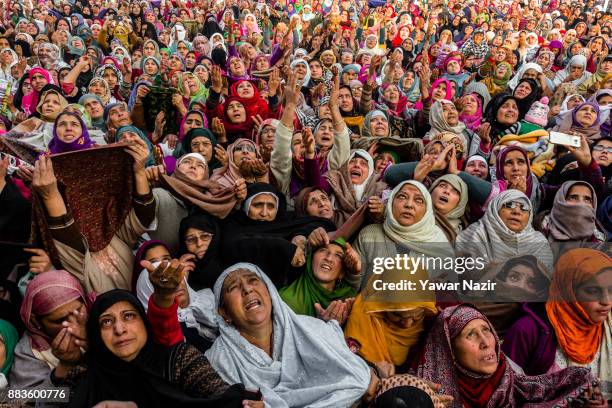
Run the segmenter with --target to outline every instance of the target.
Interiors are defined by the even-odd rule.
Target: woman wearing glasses
[[[485,258],[485,263],[493,261],[501,263],[511,258],[526,255],[533,255],[552,271],[553,261],[553,255],[549,244],[544,235],[534,230],[531,224],[534,212],[532,203],[524,193],[515,189],[510,189],[499,194],[491,200],[483,217],[477,222],[472,224],[465,230],[458,235],[456,242],[456,250],[458,254]]]

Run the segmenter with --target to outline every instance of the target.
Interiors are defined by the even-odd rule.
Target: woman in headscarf
[[[80,115],[68,112],[62,112],[57,117],[54,123],[53,134],[53,138],[50,142],[48,148],[48,154],[55,154],[85,149],[95,146],[91,140],[87,128]]]
[[[466,128],[474,132],[476,131],[482,122],[483,118],[483,99],[478,93],[473,92],[463,96],[458,104],[460,104],[459,119],[461,122],[465,124]]]
[[[94,73],[94,78],[102,78],[107,82],[111,95],[117,100],[122,100],[129,99],[132,84],[125,82],[120,69],[113,63],[102,63],[104,64],[97,67]],[[90,89],[94,94],[96,92]]]
[[[457,252],[468,256],[482,256],[487,264],[492,261],[501,262],[520,255],[534,255],[547,267],[552,269],[553,263],[553,254],[549,244],[544,235],[534,230],[531,224],[534,216],[533,205],[525,194],[517,190],[507,190],[494,197],[489,203],[487,210],[482,218],[468,227],[457,236],[456,245]]]
[[[607,239],[609,242],[612,238],[612,199],[610,194],[599,206],[597,209],[597,216],[598,220],[605,230],[607,235]]]
[[[338,170],[331,170],[322,176],[317,172],[306,176],[312,176],[312,179],[307,179],[309,184],[320,188],[330,194],[334,208],[341,211],[343,217],[342,224],[364,204],[375,206],[382,203],[380,197],[387,185],[380,178],[380,174],[374,170],[374,162],[369,153],[361,149],[353,150],[346,163]],[[372,207],[367,209],[370,217],[376,218],[381,214]]]
[[[104,106],[118,102],[117,98],[112,95],[110,88],[108,84],[104,78],[98,78],[94,77],[90,82],[88,86],[88,91],[93,94],[97,95],[102,101]]]
[[[572,109],[571,114],[565,115],[558,125],[554,126],[552,130],[568,134],[577,134],[586,138],[589,144],[592,144],[602,137],[600,126],[600,108],[598,104],[593,102],[585,102]]]
[[[210,179],[206,159],[199,153],[188,153],[177,160],[176,168],[171,176],[164,174],[166,170],[149,171],[149,179],[160,181],[160,187],[152,189],[157,203],[156,214],[158,221],[156,228],[149,232],[151,238],[165,242],[174,252],[179,248],[178,236],[179,222],[195,209],[203,210],[216,217],[223,218],[227,216],[238,202],[243,199],[246,192],[246,186],[243,178],[235,178],[223,183]]]
[[[8,386],[8,382],[7,378],[14,361],[14,354],[15,348],[19,340],[19,334],[13,325],[6,320],[0,319],[0,343],[2,344],[0,350],[0,390],[4,390]]]
[[[60,378],[61,385],[71,385],[70,406],[92,406],[106,400],[132,401],[140,406],[155,407],[178,406],[210,407],[219,405],[233,407],[243,406],[243,401],[257,399],[256,394],[248,391],[240,384],[229,385],[217,374],[203,355],[191,345],[181,342],[170,347],[154,343],[154,328],[139,300],[128,291],[117,289],[101,295],[92,306],[87,323],[87,335],[89,347],[84,360],[85,365]]]
[[[594,403],[599,400],[605,407],[606,401],[612,400],[612,367],[609,350],[612,339],[612,303],[599,295],[604,292],[612,276],[612,259],[605,253],[592,249],[581,248],[568,251],[558,260],[552,278],[548,300],[543,308],[533,307],[532,312],[519,319],[510,330],[504,342],[503,349],[513,361],[520,365],[529,376],[559,371],[567,367],[578,366],[588,367],[600,381],[600,394],[594,396]]]
[[[86,295],[78,280],[66,271],[60,270],[40,273],[28,284],[23,302],[21,306],[20,315],[27,329],[26,333],[21,337],[14,350],[14,362],[9,375],[9,382],[12,387],[52,387],[52,372],[59,366],[66,368],[66,364],[58,358],[57,351],[52,348],[54,341],[68,333],[67,328],[71,328],[77,339],[85,340],[84,334],[77,330],[80,324],[85,324],[87,311],[95,297]],[[76,344],[80,346],[86,345],[84,341]],[[65,321],[68,327],[64,326]]]
[[[203,353],[211,346],[218,334],[215,320],[214,296],[211,289],[206,289],[197,291],[192,288],[187,281],[188,277],[195,272],[190,270],[189,259],[184,264],[185,264],[186,275],[182,281],[178,283],[175,293],[178,304],[178,320],[180,324],[182,333],[186,341]],[[167,246],[160,241],[147,241],[141,245],[136,253],[134,269],[137,279],[134,292],[147,312],[151,299],[154,294],[155,288],[151,280],[148,270],[141,265],[141,261],[149,261],[155,268],[165,261],[172,262],[172,256]],[[181,261],[189,258],[182,256]]]
[[[434,207],[436,211],[436,217],[439,222],[441,218],[452,227],[453,237],[452,241],[463,229],[463,220],[468,202],[468,188],[464,181],[459,176],[452,174],[445,174],[435,180],[429,189]]]
[[[330,221],[322,218],[308,217],[297,217],[292,213],[287,213],[285,197],[273,185],[262,183],[256,183],[248,186],[245,200],[240,211],[233,214],[225,220],[222,226],[223,232],[222,257],[226,265],[241,260],[245,260],[265,266],[271,275],[271,279],[279,288],[287,285],[297,277],[301,267],[305,262],[305,241],[312,231],[322,226],[326,231],[334,231],[336,226]],[[275,258],[268,257],[268,253],[275,253]]]
[[[565,69],[558,71],[553,81],[554,86],[557,87],[563,83],[570,83],[576,86],[579,86],[593,75],[586,70],[587,62],[587,58],[582,55],[575,55],[567,62]]]
[[[29,78],[32,88],[31,92],[23,96],[21,104],[21,108],[28,116],[34,113],[38,105],[41,91],[47,84],[53,84],[53,79],[50,73],[43,68],[35,67],[29,71]]]
[[[237,138],[227,149],[227,164],[223,167],[216,169],[211,176],[211,180],[225,187],[233,185],[239,179],[244,179],[247,184],[251,184],[257,182],[268,182],[268,170],[262,160],[259,150],[254,142],[249,139]]]
[[[331,241],[328,236],[329,243],[310,247],[306,254],[306,263],[302,272],[296,280],[289,285],[280,289],[279,293],[284,302],[297,314],[319,317],[335,302],[351,302],[360,285],[361,275],[360,263],[356,262],[357,254],[344,239],[340,237]],[[339,319],[349,317],[345,315]],[[340,321],[341,325],[345,322]]]
[[[597,195],[595,190],[589,183],[581,181],[565,181],[556,193],[552,208],[549,214],[543,217],[539,230],[546,236],[553,247],[555,253],[560,254],[569,247],[588,246],[596,246],[596,244],[606,242],[607,238],[606,233],[597,221],[596,215],[597,203]]]
[[[522,65],[513,77],[508,81],[507,86],[512,92],[516,87],[521,79],[528,78],[537,79],[539,74],[543,73],[543,69],[539,64],[533,63],[527,63]]]
[[[474,55],[478,59],[484,59],[489,51],[489,47],[485,38],[485,34],[481,29],[474,31],[473,35],[465,41],[461,48],[461,52],[465,54],[470,53]]]
[[[375,258],[386,257],[395,257],[399,250],[423,254],[428,257],[452,257],[455,253],[442,229],[436,225],[434,209],[431,197],[425,186],[419,182],[412,180],[399,183],[391,192],[387,201],[385,211],[385,218],[383,223],[369,225],[362,229],[354,245],[355,250],[368,262],[364,267],[365,274],[361,284],[368,282],[372,269],[371,264]],[[431,270],[429,276],[433,277],[437,271]]]
[[[185,132],[180,144],[175,149],[174,157],[179,157],[185,154],[192,153],[200,153],[206,160],[209,172],[209,174],[212,174],[214,170],[220,167],[221,165],[216,155],[216,148],[218,141],[214,134],[207,128],[196,126]],[[202,113],[202,119],[203,121],[205,117]],[[181,130],[185,130],[184,126]],[[202,112],[196,111],[191,111],[194,112]]]
[[[376,291],[373,280],[377,279],[386,284],[399,281],[399,273],[386,271],[381,275],[372,276],[370,283],[364,287],[355,300],[344,331],[345,336],[350,347],[355,349],[357,354],[370,363],[382,361],[393,365],[396,372],[405,372],[409,362],[409,356],[414,356],[416,347],[420,342],[423,333],[429,320],[438,313],[432,296],[415,295],[415,300],[409,301],[403,294],[396,294],[383,290],[384,295]],[[433,300],[427,301],[428,297]]]
[[[186,72],[179,76],[178,89],[183,98],[183,102],[188,106],[194,102],[204,103],[208,97],[209,91],[200,81],[194,73]]]
[[[586,396],[586,392],[594,378],[586,368],[570,368],[557,373],[531,377],[515,373],[512,364],[500,349],[500,341],[494,329],[486,317],[471,305],[460,305],[447,308],[439,315],[427,339],[423,356],[416,372],[419,377],[431,381],[437,381],[445,392],[453,397],[452,408],[459,408],[467,406],[481,408],[487,407],[498,408],[509,406],[534,406],[550,408],[564,405],[569,398],[574,399]]]
[[[481,81],[486,85],[489,92],[492,97],[499,93],[505,90],[512,75],[512,68],[510,64],[504,61],[503,61],[496,65],[495,69],[492,71],[490,76],[488,76]]]
[[[276,407],[305,406],[349,406],[363,400],[366,404],[385,397],[384,388],[373,384],[379,379],[363,360],[352,353],[347,346],[341,329],[336,321],[324,322],[318,319],[294,314],[283,301],[272,283],[259,267],[248,263],[239,263],[225,270],[214,286],[215,299],[218,306],[217,318],[219,322],[220,335],[206,355],[224,380],[231,383],[242,382],[247,387],[259,387],[267,404]],[[394,407],[409,402],[418,407],[431,406],[432,400],[413,387],[400,387],[406,394],[399,394],[384,406]],[[245,315],[241,292],[246,289],[251,293]],[[262,322],[254,324],[251,320],[252,315]],[[434,395],[434,402],[440,403]]]
[[[41,120],[46,123],[53,123],[60,113],[67,107],[68,103],[58,87],[54,85],[48,85],[43,88],[37,108],[37,112],[39,115]]]
[[[535,101],[539,101],[542,95],[542,90],[539,84],[534,79],[528,78],[524,78],[519,80],[517,85],[514,89],[512,94],[517,102],[520,117],[524,117],[530,109],[532,105]]]

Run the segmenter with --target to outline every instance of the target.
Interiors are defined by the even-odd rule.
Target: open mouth
[[[438,201],[439,201],[446,204],[447,203],[449,202],[448,197],[444,196],[440,196],[438,199]]]
[[[322,263],[320,266],[320,269],[330,272],[329,271],[333,270],[332,269],[330,265],[326,263]]]
[[[484,356],[482,359],[482,361],[489,362],[494,363],[492,362],[496,362],[496,358],[495,354],[489,354],[491,355]]]
[[[355,177],[358,178],[362,176],[361,171],[357,170],[352,170],[350,173],[351,178]]]
[[[258,299],[254,299],[246,303],[245,308],[246,311],[249,311],[257,309],[262,306],[262,302]]]

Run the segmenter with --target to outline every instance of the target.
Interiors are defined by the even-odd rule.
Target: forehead
[[[423,196],[421,192],[417,187],[413,185],[408,183],[409,184],[406,184],[401,188],[399,192],[407,193],[416,194],[422,197]]]
[[[259,203],[263,202],[270,203],[270,202],[275,204],[277,200],[275,196],[273,194],[269,193],[262,193],[253,198],[252,203]]]
[[[241,278],[249,278],[254,277],[259,278],[259,276],[253,271],[246,269],[237,269],[237,270],[230,272],[227,276],[224,282],[223,287],[225,287]]]

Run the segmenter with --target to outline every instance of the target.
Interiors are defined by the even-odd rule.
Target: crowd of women
[[[480,0],[418,1],[308,0],[14,1],[4,0],[0,10],[0,390],[68,389],[62,402],[18,397],[0,404],[84,407],[608,407],[612,399],[612,261],[607,243],[612,237],[612,15],[594,0]],[[458,290],[376,291],[373,280],[392,286],[408,280],[438,282],[494,282],[495,291]],[[483,265],[460,270],[424,262],[410,272],[397,266],[373,273],[372,264],[400,254],[424,260],[478,258]]]

